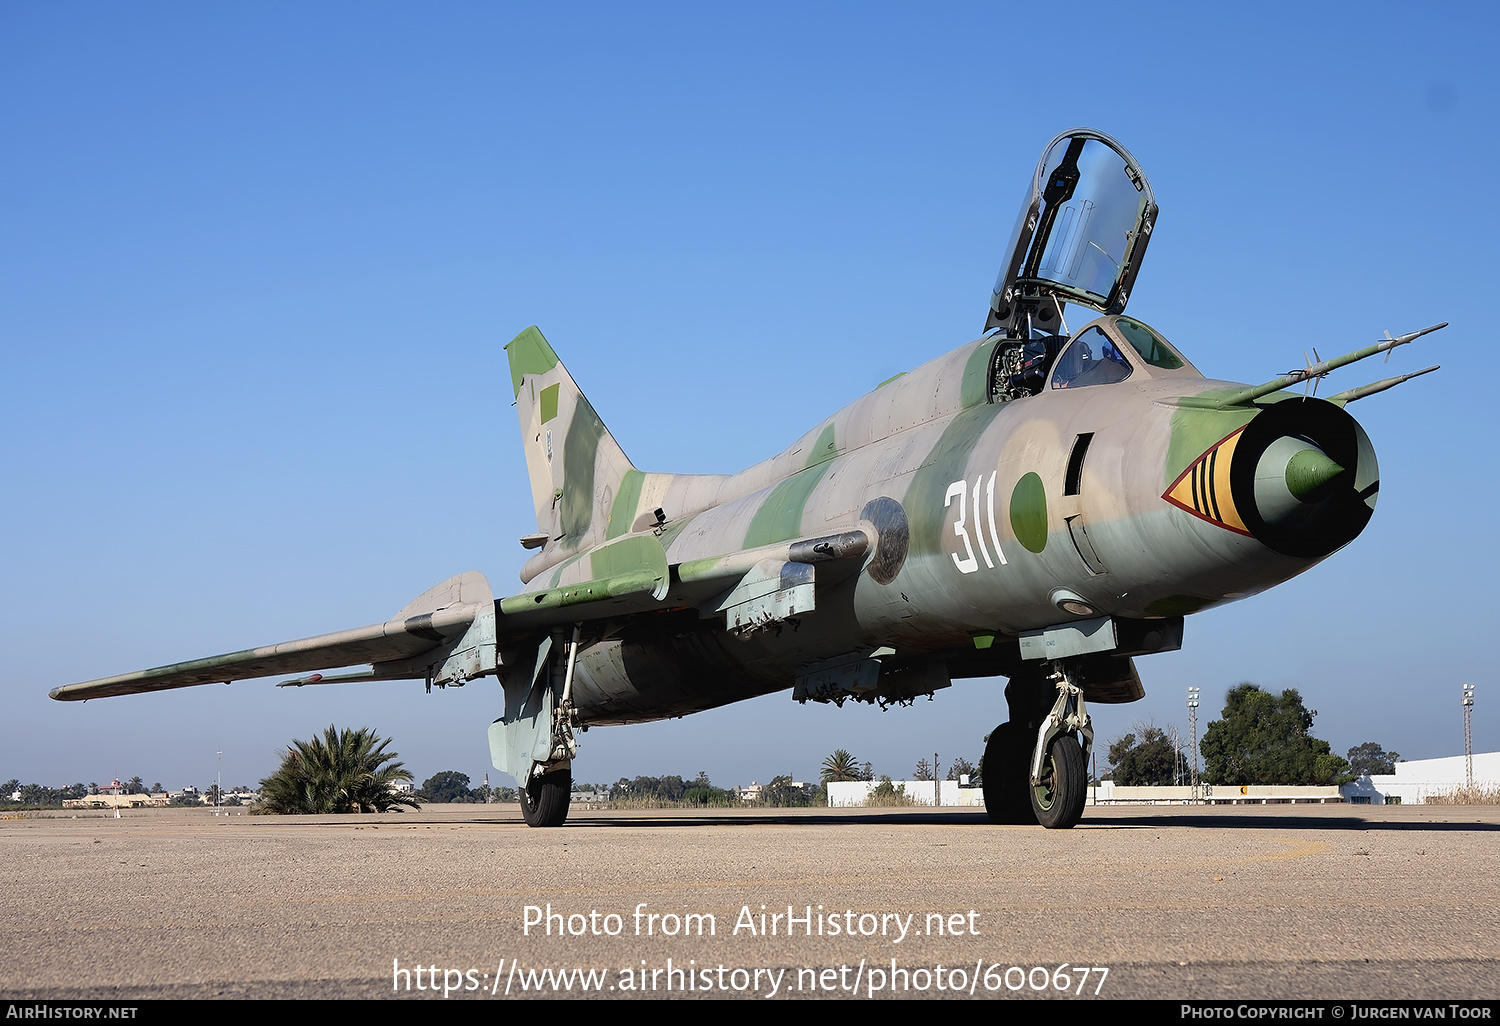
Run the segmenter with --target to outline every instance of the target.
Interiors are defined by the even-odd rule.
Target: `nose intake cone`
[[[1374,513],[1379,487],[1378,465],[1371,442],[1355,420],[1337,404],[1310,397],[1270,399],[1240,428],[1223,437],[1173,478],[1161,498],[1174,507],[1227,531],[1255,539],[1274,552],[1301,560],[1320,560],[1357,537]],[[1224,422],[1194,423],[1184,418],[1183,425],[1205,435],[1215,433]],[[1182,465],[1174,462],[1167,469],[1175,471]]]
[[[1314,443],[1297,436],[1283,436],[1270,443],[1257,462],[1254,477],[1255,508],[1266,524],[1283,524],[1308,515],[1329,494],[1338,478],[1345,470]]]
[[[1317,503],[1327,496],[1338,476],[1345,473],[1345,469],[1330,459],[1320,450],[1313,446],[1297,452],[1287,464],[1285,481],[1289,491],[1301,502]]]
[[[1318,560],[1359,535],[1373,511],[1378,490],[1378,470],[1372,446],[1353,418],[1335,405],[1314,399],[1295,399],[1275,403],[1258,414],[1246,428],[1235,452],[1232,476],[1236,497],[1251,500],[1238,503],[1248,532],[1268,546],[1287,555]]]

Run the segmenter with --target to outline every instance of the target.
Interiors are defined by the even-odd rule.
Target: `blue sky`
[[[519,536],[534,531],[502,345],[527,324],[540,325],[635,463],[645,469],[730,472],[763,458],[878,382],[975,338],[1028,175],[1048,138],[1080,123],[1111,133],[1133,151],[1154,184],[1162,215],[1130,306],[1212,376],[1258,383],[1297,364],[1314,345],[1324,357],[1445,319],[1454,325],[1378,364],[1345,369],[1323,386],[1344,388],[1440,361],[1443,371],[1351,407],[1374,440],[1384,473],[1379,511],[1361,539],[1301,577],[1254,599],[1189,618],[1183,652],[1141,660],[1145,702],[1094,710],[1101,739],[1141,722],[1184,723],[1184,688],[1203,687],[1205,724],[1239,680],[1300,689],[1336,752],[1372,739],[1415,759],[1461,752],[1460,682],[1477,682],[1476,746],[1500,749],[1500,700],[1491,673],[1496,348],[1484,326],[1497,260],[1495,12],[1491,5],[1079,5],[1041,21],[1020,5],[163,4],[0,7],[0,333],[4,499],[0,506],[0,776],[59,783],[136,775],[171,786],[209,783],[221,748],[226,783],[256,782],[288,741],[332,723],[379,728],[420,779],[450,767],[479,778],[489,769],[484,730],[499,705],[493,681],[427,697],[419,683],[279,691],[263,681],[64,706],[44,697],[57,684],[374,622],[447,575],[478,568],[502,594],[518,586]],[[982,733],[1006,717],[1000,681],[965,681],[910,710],[802,708],[781,694],[671,723],[590,731],[574,774],[584,780],[705,771],[720,784],[815,774],[822,757],[841,746],[899,778],[922,756],[978,758]]]

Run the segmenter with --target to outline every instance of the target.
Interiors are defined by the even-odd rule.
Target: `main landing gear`
[[[546,773],[534,772],[525,786],[519,789],[520,803],[524,821],[531,827],[549,827],[560,826],[567,818],[571,796],[571,764],[563,768]]]
[[[530,827],[554,827],[562,825],[569,812],[572,782],[571,761],[577,754],[577,743],[573,734],[572,684],[580,637],[580,625],[574,625],[568,653],[562,693],[558,706],[552,710],[551,735],[551,751],[547,763],[533,763],[530,777],[519,790],[519,799],[524,820]]]
[[[981,778],[987,813],[993,822],[1009,824],[1038,823],[1049,829],[1072,828],[1081,818],[1087,794],[1087,752],[1092,748],[1093,732],[1080,687],[1066,665],[1056,661],[1050,674],[1027,670],[1014,675],[1005,689],[1012,720],[997,727],[989,736],[981,764]],[[1049,710],[1045,701],[1056,694]]]

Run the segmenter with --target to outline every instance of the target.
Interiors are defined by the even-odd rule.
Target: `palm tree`
[[[838,749],[823,761],[820,776],[820,782],[826,784],[830,782],[855,781],[862,779],[857,761],[848,750]]]
[[[261,798],[252,811],[264,814],[365,813],[389,811],[398,806],[420,807],[419,797],[394,791],[391,785],[398,781],[414,779],[393,754],[384,752],[391,740],[381,738],[369,728],[339,730],[331,724],[320,738],[292,742],[278,770],[260,783]]]

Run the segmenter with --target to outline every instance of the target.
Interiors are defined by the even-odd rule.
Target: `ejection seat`
[[[1023,390],[1030,395],[1037,395],[1042,389],[1052,365],[1069,340],[1067,335],[1047,335],[1025,342],[1022,347],[1019,371],[1011,375],[1010,383],[1012,392]]]

